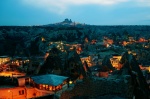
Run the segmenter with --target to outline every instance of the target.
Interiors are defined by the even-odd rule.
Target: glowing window
[[[52,86],[49,86],[49,90],[53,91],[52,90]]]

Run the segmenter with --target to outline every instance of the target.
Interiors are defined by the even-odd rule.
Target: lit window
[[[52,90],[52,86],[49,86],[49,90],[53,91]]]
[[[49,86],[47,84],[46,86],[46,90],[48,90]]]
[[[45,87],[45,85],[42,86]]]
[[[53,86],[53,91],[55,91],[55,86]]]

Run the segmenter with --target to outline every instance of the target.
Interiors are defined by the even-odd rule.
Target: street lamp
[[[12,99],[13,99],[13,91],[9,90],[7,91],[12,93]]]

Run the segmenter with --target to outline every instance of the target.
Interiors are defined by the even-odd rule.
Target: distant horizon
[[[72,21],[83,23],[90,25],[150,25],[150,1],[148,0],[91,0],[74,0],[76,1],[70,0],[1,0],[0,3],[0,26],[29,26],[42,25],[51,24],[55,23],[62,22],[65,18],[72,19]]]
[[[137,24],[133,25],[132,24],[130,25],[126,24],[128,25],[125,24],[121,25],[122,24],[118,25],[120,24],[114,25],[100,25],[88,24],[84,23],[88,26],[88,25],[91,26],[150,26],[150,25],[135,25]],[[20,27],[18,26],[22,27],[26,27],[27,26],[27,27],[38,26],[42,26],[52,24],[56,24],[54,23],[50,23],[48,24],[38,25],[0,25],[0,27],[4,27],[2,26],[6,27],[4,26],[8,27],[11,26],[9,27],[13,26],[11,27],[15,26],[13,27],[17,26]],[[56,23],[57,23],[57,22],[56,21]],[[63,25],[62,24],[62,26],[63,26]]]
[[[99,25],[89,24],[77,22],[71,19],[72,21],[72,22],[76,22],[76,23],[88,25],[93,26],[150,26],[150,25],[124,25],[126,24],[120,25],[122,24],[118,25],[120,24],[116,25],[106,25],[108,24],[104,25]],[[65,19],[61,21],[59,22],[51,23],[38,25],[0,25],[1,26],[39,26],[50,25],[60,23],[64,21],[66,19],[70,19],[71,18],[65,18]]]

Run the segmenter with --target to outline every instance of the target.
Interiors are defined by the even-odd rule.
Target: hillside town
[[[42,26],[26,27],[0,27],[0,41],[4,43],[1,44],[0,53],[0,99],[140,99],[150,99],[150,37],[149,33],[150,31],[149,26],[137,26],[133,27],[127,26],[91,26],[84,24],[75,23],[68,19],[65,19],[63,22],[51,25],[51,24]],[[132,33],[134,27],[138,32],[136,33]],[[143,30],[145,34],[140,34]]]

